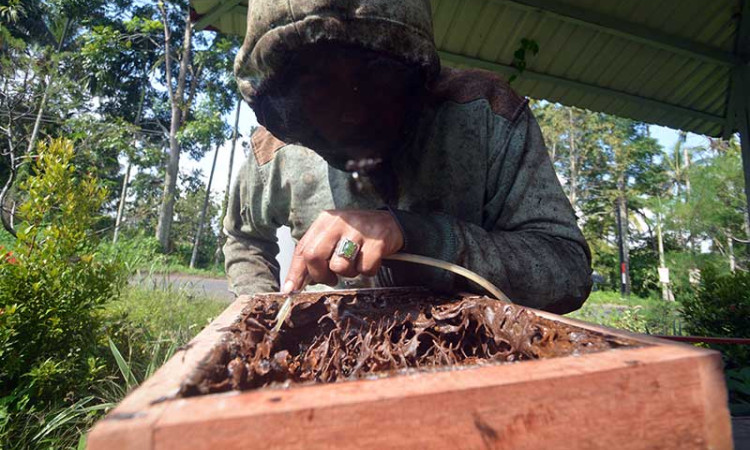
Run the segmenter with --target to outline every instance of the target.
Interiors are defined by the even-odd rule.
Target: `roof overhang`
[[[491,70],[508,76],[519,73],[513,65],[514,55],[523,37],[537,42],[540,49],[538,55],[528,58],[526,69],[514,83],[514,88],[524,95],[707,135],[727,137],[737,130],[737,111],[747,95],[742,88],[743,71],[748,70],[750,1],[734,0],[664,0],[657,2],[646,0],[594,2],[582,0],[432,0],[435,37],[442,61],[447,65],[476,67]],[[248,0],[192,0],[197,28],[212,28],[225,33],[244,35]]]

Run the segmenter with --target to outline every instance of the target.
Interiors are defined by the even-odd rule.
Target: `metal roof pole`
[[[750,215],[750,66],[745,66],[740,77],[742,89],[740,91],[739,105],[737,111],[738,128],[740,136],[745,184],[745,189],[748,212]]]
[[[736,68],[739,81],[738,90],[738,94],[735,117],[738,122],[737,126],[740,136],[745,184],[745,189],[748,212],[748,219],[750,222],[750,64],[747,63]],[[738,28],[738,32],[736,44],[736,53],[742,57],[750,57],[750,0],[742,0],[740,22]],[[729,113],[731,118],[732,111],[730,109]]]

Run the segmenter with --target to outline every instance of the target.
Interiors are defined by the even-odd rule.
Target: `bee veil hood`
[[[299,49],[312,44],[335,43],[375,51],[421,68],[428,82],[434,80],[440,72],[440,64],[433,36],[430,0],[249,0],[246,37],[235,62],[235,72],[241,93],[250,106],[254,107],[258,95],[263,94],[275,77],[281,74],[286,63],[292,54]]]

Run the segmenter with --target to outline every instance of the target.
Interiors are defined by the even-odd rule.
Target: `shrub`
[[[604,291],[599,291],[591,294],[589,299],[580,310],[573,313],[572,317],[614,328],[623,329],[634,332],[650,334],[677,335],[682,334],[682,321],[677,303],[662,300],[651,297],[645,298],[634,296],[627,298],[621,296],[618,292]]]
[[[71,405],[80,399],[78,393],[83,392],[107,370],[100,354],[103,337],[100,322],[100,310],[104,303],[117,294],[123,280],[123,273],[117,263],[96,252],[96,235],[91,231],[106,197],[106,190],[100,187],[95,176],[77,176],[71,163],[74,153],[72,145],[65,140],[56,140],[41,146],[30,175],[20,186],[28,198],[18,211],[23,221],[20,225],[12,259],[7,257],[0,259],[0,441],[14,434],[13,430],[65,399]]]
[[[179,289],[170,286],[150,288],[133,286],[127,289],[120,298],[108,303],[104,312],[108,335],[128,360],[134,362],[136,372],[141,368],[139,361],[150,361],[156,343],[173,343],[179,346],[185,344],[226,308],[226,303],[203,297],[198,297],[187,288]]]
[[[103,253],[117,259],[123,266],[126,272],[132,275],[143,269],[149,269],[153,267],[162,267],[167,265],[168,256],[160,253],[160,245],[158,241],[155,237],[148,235],[143,231],[139,231],[135,236],[123,236],[115,245],[110,241],[100,243],[100,248]]]
[[[750,338],[750,273],[742,272],[722,276],[715,267],[709,266],[702,270],[700,287],[685,292],[679,297],[682,303],[686,329],[691,334],[707,336]],[[713,347],[721,351],[729,369],[745,367],[750,367],[750,349],[746,346],[724,346],[718,345]]]

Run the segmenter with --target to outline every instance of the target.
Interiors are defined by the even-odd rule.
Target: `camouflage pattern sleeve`
[[[223,224],[227,238],[224,248],[226,270],[229,280],[230,290],[237,295],[251,295],[256,293],[275,292],[279,291],[279,267],[276,259],[279,249],[276,234],[276,228],[263,223],[262,216],[257,208],[262,208],[262,181],[254,160],[248,159],[240,170],[240,174],[232,189],[226,216]]]
[[[482,226],[463,222],[445,215],[423,215],[400,211],[394,211],[405,232],[406,245],[403,251],[448,260],[474,271],[487,278],[500,288],[516,303],[558,313],[565,313],[578,309],[587,298],[591,288],[591,255],[587,244],[578,226],[574,212],[562,189],[547,153],[537,121],[527,107],[511,125],[510,133],[498,126],[490,134],[488,158],[488,180],[485,196]]]

